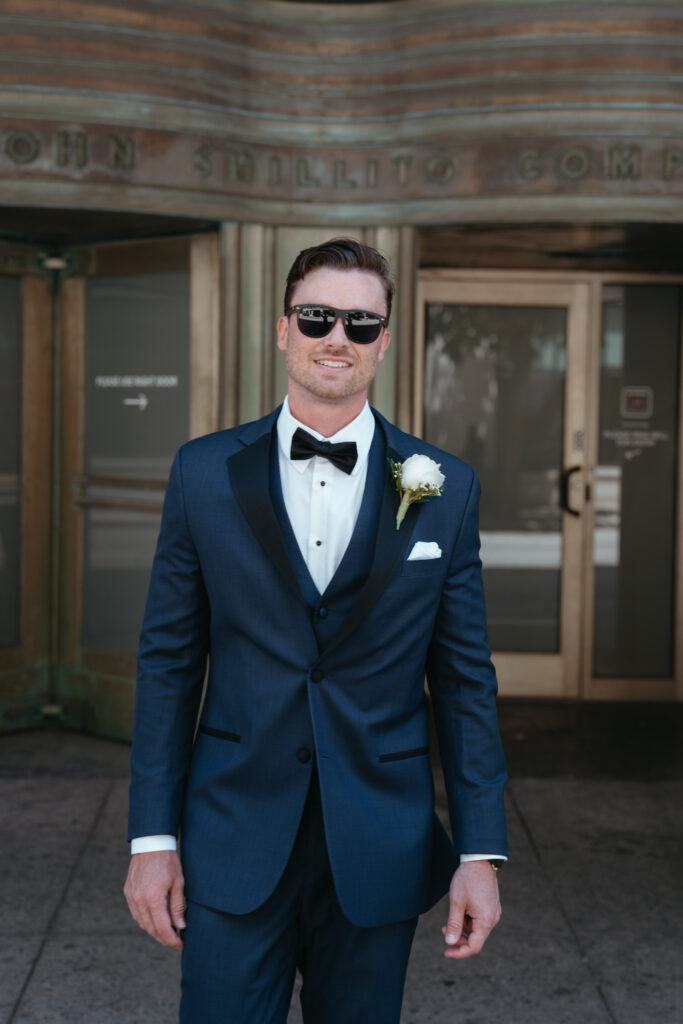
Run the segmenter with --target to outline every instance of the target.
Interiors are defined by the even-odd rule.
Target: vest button
[[[303,764],[307,763],[311,757],[311,753],[309,749],[305,747],[300,747],[297,752],[297,757],[299,761]]]
[[[321,682],[324,678],[324,674],[321,669],[317,668],[312,671],[310,676],[311,680],[315,683]]]
[[[323,606],[318,609],[318,614],[320,618],[325,619],[327,616],[328,612],[327,608]]]

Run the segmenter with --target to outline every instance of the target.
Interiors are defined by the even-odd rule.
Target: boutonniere
[[[414,503],[423,502],[426,498],[439,496],[442,494],[445,477],[440,470],[440,465],[426,455],[414,454],[401,463],[390,460],[391,471],[395,486],[400,496],[400,503],[396,518],[396,530],[400,528],[409,506]]]

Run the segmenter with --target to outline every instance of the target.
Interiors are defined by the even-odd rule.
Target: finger
[[[469,949],[469,955],[475,955],[479,953],[483,947],[486,940],[491,930],[490,928],[484,928],[479,921],[474,921],[467,940],[467,944]]]
[[[478,954],[482,949],[491,931],[493,926],[484,925],[481,920],[471,920],[470,930],[463,933],[457,943],[448,947],[445,951],[445,956],[455,959],[463,959]]]
[[[147,900],[142,894],[132,893],[126,892],[126,898],[131,915],[140,928],[156,939],[155,927]]]
[[[141,929],[149,933],[151,928],[153,928],[151,918],[144,902],[139,899],[137,893],[127,884],[124,888],[124,894],[131,916]]]
[[[171,919],[173,924],[176,929],[181,930],[185,928],[186,924],[184,916],[185,909],[184,888],[184,881],[182,875],[174,880],[169,896],[169,907]]]
[[[140,928],[152,937],[156,939],[156,931],[152,916],[146,905],[139,908],[137,914],[133,915]]]
[[[473,955],[471,948],[467,939],[463,935],[456,945],[452,946],[447,946],[444,952],[444,956],[449,959],[459,960],[467,958]]]
[[[449,906],[449,913],[447,923],[443,930],[446,942],[449,946],[453,946],[458,942],[465,927],[465,903],[451,898]]]
[[[176,948],[183,948],[183,942],[173,929],[166,898],[162,901],[157,901],[150,903],[149,908],[153,926],[153,931],[150,932],[156,940],[165,946]]]

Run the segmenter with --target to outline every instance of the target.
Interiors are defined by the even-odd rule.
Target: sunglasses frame
[[[297,325],[305,336],[320,339],[326,337],[333,329],[337,321],[341,318],[346,336],[353,344],[371,344],[379,338],[382,329],[386,328],[388,324],[388,317],[370,311],[357,308],[345,309],[339,309],[323,303],[303,303],[288,307],[284,312],[287,317],[297,312]],[[301,329],[299,322],[299,312],[306,309],[312,309],[329,310],[335,314],[335,320],[324,334],[311,336]],[[349,326],[348,321],[351,315],[362,313],[377,320],[381,326],[376,338],[369,341],[358,341],[349,335]]]

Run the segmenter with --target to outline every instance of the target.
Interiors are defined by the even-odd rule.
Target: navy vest
[[[368,467],[364,491],[357,521],[351,539],[335,574],[322,595],[314,584],[294,534],[286,509],[280,480],[277,433],[274,426],[271,446],[270,485],[272,503],[300,590],[308,606],[319,649],[323,649],[335,634],[347,615],[371,568],[375,549],[378,522],[384,486],[384,476],[389,470],[386,463],[385,446],[382,430],[376,425],[368,458]]]

